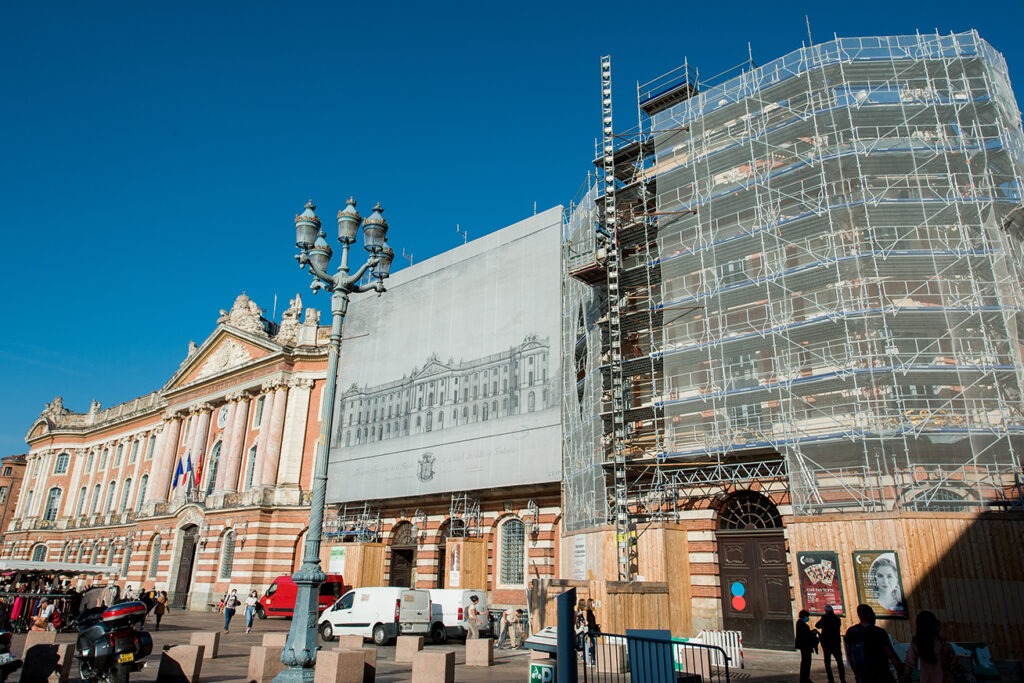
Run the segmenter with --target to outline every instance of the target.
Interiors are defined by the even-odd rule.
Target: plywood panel
[[[487,578],[488,571],[487,540],[479,538],[448,538],[446,542],[446,559],[448,566],[445,575],[445,584],[447,588],[485,589],[488,585]]]
[[[343,543],[339,545],[345,549],[345,558],[343,574],[346,584],[355,587],[378,586],[384,585],[384,545],[379,543]],[[324,563],[324,568],[330,565]]]
[[[1024,516],[1011,513],[988,514],[946,513],[890,513],[886,515],[852,514],[790,520],[788,529],[794,560],[796,552],[804,550],[835,550],[840,558],[844,598],[852,610],[858,602],[851,554],[856,550],[893,549],[898,553],[904,589],[911,618],[922,609],[933,610],[943,623],[943,634],[952,639],[989,642],[996,657],[1019,658],[1024,652]],[[902,641],[911,637],[911,622],[907,620],[880,620],[880,624]]]

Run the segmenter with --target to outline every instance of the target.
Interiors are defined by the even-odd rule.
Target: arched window
[[[135,508],[136,512],[141,511],[143,505],[145,501],[145,497],[147,490],[149,478],[148,474],[144,474],[140,481],[140,485]]]
[[[525,581],[525,526],[521,520],[513,517],[508,519],[499,527],[500,549],[500,583],[506,585],[522,585]]]
[[[222,441],[218,441],[214,446],[212,451],[209,469],[208,480],[206,490],[207,496],[213,492],[216,482],[217,472],[219,463]]]
[[[783,529],[781,517],[776,506],[764,496],[754,491],[744,490],[733,494],[726,502],[719,516],[719,531],[743,531],[773,529]]]
[[[527,408],[528,412],[533,412],[535,409],[535,393],[531,391],[528,393],[527,400],[528,405]]]
[[[101,485],[97,484],[94,488],[91,502],[90,507],[90,514],[97,514],[101,493]]]
[[[71,550],[71,546],[70,542],[66,542],[62,548],[61,557],[61,562],[68,562]]]
[[[125,482],[122,492],[122,499],[119,511],[120,513],[124,513],[128,508],[130,498],[132,481],[129,477]]]
[[[54,470],[54,474],[65,474],[68,470],[70,457],[68,453],[61,453],[56,458]]]
[[[229,579],[232,575],[235,547],[236,533],[233,528],[224,535],[223,540],[219,577],[222,579]]]
[[[109,448],[104,448],[100,459],[99,468],[100,470],[104,470],[107,465],[109,453]]]
[[[44,544],[39,544],[33,547],[31,555],[31,560],[35,562],[45,562],[47,553],[47,546]]]
[[[155,449],[156,441],[156,435],[150,435],[148,442],[148,446],[145,458],[146,460],[150,460],[153,458]]]
[[[132,445],[128,462],[131,464],[135,463],[137,460],[138,453],[140,442],[137,438]]]
[[[257,446],[253,445],[249,452],[249,459],[247,469],[245,490],[251,489],[254,483],[255,469],[257,461]]]
[[[84,511],[87,498],[88,494],[87,487],[82,487],[80,490],[75,513],[76,517],[81,517]]]
[[[151,555],[148,572],[148,578],[156,578],[162,550],[162,541],[161,536],[158,534],[153,537],[151,548]]]
[[[124,446],[123,444],[118,444],[114,460],[114,467],[118,467],[121,465],[122,457]]]
[[[46,504],[44,512],[43,519],[47,521],[55,521],[57,517],[62,493],[61,489],[54,487],[49,490]]]
[[[91,450],[88,455],[85,468],[85,472],[91,472],[94,460],[95,453]]]
[[[105,509],[109,512],[113,510],[115,491],[116,493],[116,482],[112,480],[108,484]]]

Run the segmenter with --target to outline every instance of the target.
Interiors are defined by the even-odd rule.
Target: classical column
[[[311,393],[315,381],[310,378],[298,378],[291,381],[288,396],[288,403],[281,449],[281,455],[276,480],[278,485],[299,486],[302,469],[302,462],[305,455],[306,432],[309,421],[309,413]],[[311,462],[306,471],[311,471]]]
[[[146,495],[156,502],[166,502],[169,498],[169,489],[175,466],[175,457],[180,436],[182,419],[178,413],[164,418],[164,428],[160,431],[157,453],[151,467],[151,483]]]
[[[277,474],[280,456],[287,402],[288,387],[284,385],[277,385],[274,393],[270,423],[266,425],[267,433],[262,445],[261,485],[266,487],[275,486],[277,482]]]
[[[208,404],[202,404],[197,409],[199,416],[197,422],[198,422],[190,448],[191,456],[192,473],[189,474],[193,479],[193,484],[196,489],[202,483],[196,484],[194,478],[196,472],[201,465],[205,470],[206,464],[204,461],[209,435],[212,411],[212,407]]]
[[[232,405],[229,422],[224,445],[221,451],[222,464],[218,468],[217,480],[215,485],[216,491],[229,492],[237,491],[237,483],[245,441],[246,427],[248,419],[249,394],[242,393],[229,398]]]

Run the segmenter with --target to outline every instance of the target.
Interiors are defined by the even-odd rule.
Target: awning
[[[3,559],[0,563],[0,571],[13,571],[26,573],[30,572],[58,574],[69,576],[75,576],[81,574],[100,574],[119,575],[119,567],[99,564],[82,564],[66,562],[52,562]]]

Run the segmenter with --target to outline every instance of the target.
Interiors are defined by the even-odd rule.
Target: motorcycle
[[[12,632],[8,631],[0,631],[0,683],[6,682],[9,676],[20,669],[23,663],[21,659],[16,658],[10,653],[11,645]]]
[[[78,632],[75,656],[79,661],[81,679],[89,683],[128,683],[131,673],[140,671],[146,666],[142,660],[152,652],[153,638],[142,628],[147,612],[145,604],[136,600],[117,602],[116,592],[112,594],[106,586],[87,590],[83,595],[80,612],[75,621]],[[108,599],[113,603],[108,607]]]

